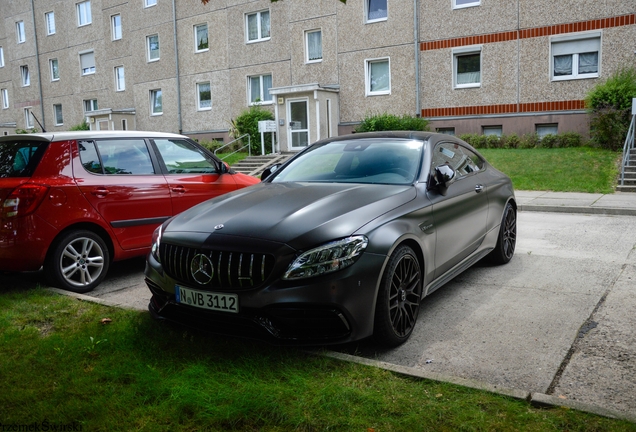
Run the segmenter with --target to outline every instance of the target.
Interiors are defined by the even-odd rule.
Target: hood
[[[208,241],[214,241],[214,234],[246,237],[283,243],[295,249],[300,249],[351,235],[364,225],[383,214],[414,199],[416,195],[415,187],[408,185],[344,184],[338,183],[263,183],[236,191],[202,203],[176,216],[165,228],[164,233],[187,232],[212,233]],[[220,224],[224,227],[215,230]]]

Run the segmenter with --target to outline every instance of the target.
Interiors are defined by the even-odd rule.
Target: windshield
[[[333,142],[320,145],[314,145],[275,175],[272,182],[321,182],[354,183],[409,184],[413,183],[419,171],[422,156],[423,142],[409,139],[379,138],[369,138]]]

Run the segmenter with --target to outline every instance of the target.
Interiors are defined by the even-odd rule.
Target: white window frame
[[[194,52],[196,53],[200,53],[209,51],[209,27],[207,23],[204,23],[200,24],[194,25],[193,29],[194,33]],[[205,29],[208,41],[208,45],[206,48],[200,49],[199,50],[198,43],[198,28],[202,27],[205,26]]]
[[[383,57],[379,58],[367,59],[365,61],[365,95],[368,96],[391,95],[391,68],[390,57]],[[378,63],[383,63],[388,62],[389,75],[388,80],[388,89],[372,91],[371,86],[372,81],[371,70],[372,65]]]
[[[480,45],[478,46],[473,46],[454,49],[452,50],[453,72],[452,78],[453,80],[453,89],[476,88],[480,88],[483,80],[483,63],[482,46]],[[479,54],[480,58],[479,77],[479,82],[475,83],[458,84],[457,80],[458,68],[458,57],[468,55],[472,55],[474,54]]]
[[[451,0],[452,2],[452,8],[455,9],[460,9],[479,6],[481,5],[481,0],[468,0],[466,3],[462,4],[457,4],[457,0]]]
[[[25,129],[32,129],[34,128],[34,124],[31,112],[32,107],[25,107],[24,109],[25,123]]]
[[[246,43],[254,43],[266,41],[271,39],[271,13],[269,9],[245,14],[245,39]],[[257,39],[249,39],[249,17],[256,15],[257,31]],[[263,30],[261,25],[262,19],[262,14],[266,12],[269,16],[269,36],[263,36]]]
[[[322,42],[322,29],[314,29],[305,31],[305,63],[309,64],[310,63],[317,63],[322,62],[323,58],[323,51],[324,53]],[[320,58],[314,59],[310,59],[309,56],[310,51],[309,48],[309,35],[314,33],[320,33],[320,46],[321,50],[320,54]]]
[[[120,92],[121,91],[125,91],[126,86],[125,85],[125,69],[123,65],[122,65],[114,67],[115,85],[115,87],[116,91]],[[121,69],[121,78],[119,72]]]
[[[2,109],[8,109],[9,107],[9,102],[8,89],[4,88],[0,90],[0,93],[2,97]]]
[[[115,14],[111,16],[111,31],[112,39],[113,41],[117,40],[121,40],[123,36],[122,19],[121,14]],[[116,25],[116,22],[117,18],[119,22],[119,26]]]
[[[375,0],[364,0],[365,23],[374,23],[378,22],[387,21],[388,19],[388,6],[389,0],[385,0],[386,4],[386,16],[377,18],[371,18],[369,17],[370,11],[370,2]]]
[[[92,17],[91,4],[90,0],[85,1],[77,3],[76,6],[76,10],[78,27],[86,26],[92,24]]]
[[[552,81],[562,81],[595,78],[599,78],[601,71],[601,60],[602,32],[590,32],[573,34],[561,36],[555,36],[550,38],[550,76]],[[579,55],[590,52],[597,52],[597,72],[593,73],[579,73]],[[555,57],[561,55],[572,55],[572,75],[554,75],[555,63]]]
[[[97,110],[98,106],[97,99],[92,99],[88,100],[83,100],[84,106],[84,112],[87,113],[93,112]]]
[[[53,104],[53,111],[54,121],[56,126],[60,126],[64,124],[63,117],[62,104]],[[60,113],[61,118],[62,116],[62,121],[60,122],[58,122],[57,113],[57,107],[59,107]]]
[[[2,46],[0,46],[0,68],[4,67],[5,66],[4,57],[4,50]]]
[[[55,18],[54,12],[50,10],[50,12],[45,13],[45,20],[47,32],[47,35],[52,35],[56,33]]]
[[[211,98],[211,84],[210,80],[205,82],[201,82],[196,84],[197,98],[197,110],[200,111],[207,111],[212,109]],[[206,106],[202,106],[201,91],[201,85],[206,85],[206,83],[209,88],[210,98],[209,102],[209,106],[205,107]]]
[[[268,94],[271,99],[267,100],[265,98],[263,82],[263,78],[267,76],[271,76],[272,85],[273,87],[273,75],[270,73],[265,73],[267,74],[248,76],[247,79],[247,84],[248,86],[247,91],[248,105],[266,105],[273,104],[274,100],[274,95]],[[254,78],[259,78],[259,87],[260,101],[252,101],[252,91],[251,93],[252,79]]]
[[[17,43],[20,44],[25,42],[26,41],[26,37],[24,21],[19,21],[17,22],[16,23],[16,31]]]
[[[79,53],[80,70],[81,76],[94,75],[96,71],[96,69],[95,54],[93,50],[87,50],[89,51],[84,51]],[[82,60],[83,56],[86,56],[90,54],[92,54],[93,61],[92,66],[93,67],[84,68],[82,64]],[[89,71],[85,71],[86,68]]]
[[[50,75],[51,79],[52,82],[61,80],[60,79],[59,72],[59,62],[57,58],[53,59],[50,59],[49,62]],[[56,64],[57,70],[57,77],[55,77],[54,68],[54,64]]]
[[[144,0],[144,8],[152,7],[157,5],[157,0]]]
[[[162,90],[160,89],[153,89],[149,91],[150,101],[150,116],[158,116],[163,114],[163,99]],[[156,103],[156,99],[158,95],[161,96],[161,111],[159,112],[154,112],[154,107]]]
[[[22,87],[25,87],[30,86],[30,72],[28,66],[29,65],[21,65],[20,68],[21,81]]]
[[[160,59],[160,44],[159,37],[158,33],[146,36],[146,44],[147,58],[147,62],[152,62],[159,61]],[[150,41],[152,37],[156,37],[157,39],[157,57],[155,58],[151,58],[151,49],[150,45],[151,43]]]

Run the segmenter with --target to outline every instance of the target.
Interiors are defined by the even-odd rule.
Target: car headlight
[[[341,270],[353,264],[366,248],[368,244],[368,239],[364,236],[356,236],[332,242],[305,252],[298,257],[289,267],[283,278],[285,280],[291,280],[307,278],[322,275]]]
[[[160,245],[162,234],[162,225],[161,225],[155,229],[152,236],[151,250],[151,254],[157,262],[161,263],[160,256]]]

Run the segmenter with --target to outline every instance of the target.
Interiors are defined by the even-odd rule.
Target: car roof
[[[178,134],[152,131],[65,131],[63,132],[37,133],[27,134],[15,134],[0,137],[0,142],[10,140],[20,140],[35,139],[39,141],[50,141],[48,142],[82,139],[111,138],[156,138],[173,139],[178,138],[182,139],[187,137]]]

